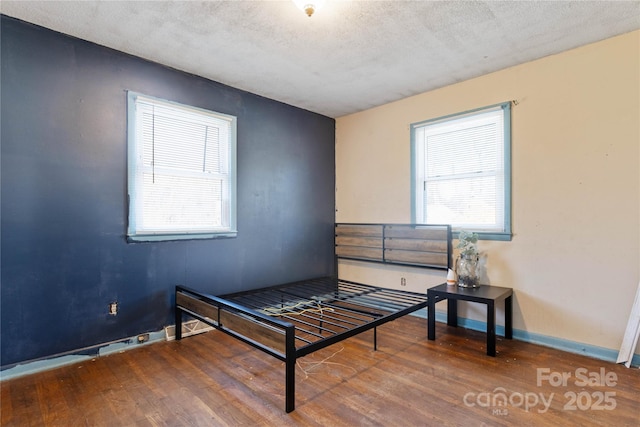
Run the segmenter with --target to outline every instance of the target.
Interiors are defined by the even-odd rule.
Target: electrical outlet
[[[402,277],[400,282],[401,286],[406,286],[406,278]]]
[[[118,307],[118,303],[116,302],[111,302],[109,305],[109,314],[112,315],[117,315]]]

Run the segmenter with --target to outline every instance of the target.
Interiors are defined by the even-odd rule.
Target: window
[[[128,97],[128,185],[129,205],[128,240],[133,241],[172,240],[223,237],[232,237],[236,235],[235,205],[235,183],[236,117],[229,116],[129,92]]]
[[[438,224],[451,224],[454,231],[464,230],[477,232],[484,239],[511,240],[510,195],[510,103],[497,105],[411,125],[412,141],[413,214],[415,223]]]

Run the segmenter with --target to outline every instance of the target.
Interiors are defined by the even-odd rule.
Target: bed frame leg
[[[374,327],[374,351],[377,351],[377,327]]]
[[[295,410],[295,372],[297,356],[295,345],[295,327],[292,325],[286,328],[285,336],[286,348],[285,371],[285,410],[287,414]]]
[[[175,340],[180,340],[182,337],[182,310],[181,310],[176,307],[175,310]]]
[[[295,360],[286,360],[285,386],[285,409],[287,413],[294,411],[295,407],[295,367],[296,365]]]

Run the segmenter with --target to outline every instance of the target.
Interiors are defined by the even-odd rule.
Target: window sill
[[[465,231],[473,232],[477,234],[479,240],[484,240],[505,241],[511,241],[513,236],[512,232],[486,232],[470,229],[465,229]],[[452,231],[452,238],[457,239],[459,235],[459,231]]]
[[[168,241],[193,240],[220,239],[225,238],[233,238],[237,237],[237,231],[227,231],[229,232],[209,233],[199,233],[177,234],[149,234],[127,235],[127,243],[155,242]]]

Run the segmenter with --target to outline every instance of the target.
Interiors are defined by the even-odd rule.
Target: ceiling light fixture
[[[314,12],[320,9],[324,3],[324,0],[293,0],[297,7],[306,13],[310,18],[314,13]]]

